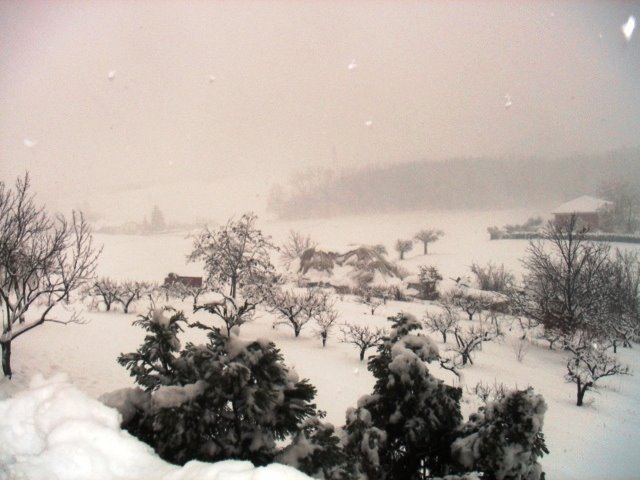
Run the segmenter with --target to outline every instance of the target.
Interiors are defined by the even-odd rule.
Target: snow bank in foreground
[[[310,478],[289,467],[277,464],[256,468],[249,462],[229,461],[210,464],[193,461],[180,468],[165,462],[156,456],[151,448],[120,429],[120,417],[116,410],[107,407],[96,400],[90,398],[70,384],[65,376],[58,375],[46,380],[38,374],[32,381],[29,389],[20,392],[0,402],[0,479],[66,479],[146,479],[183,480],[191,479],[222,480],[304,480]]]

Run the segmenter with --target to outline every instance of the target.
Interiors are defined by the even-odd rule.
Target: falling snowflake
[[[209,78],[209,82],[212,83],[216,81],[216,77],[214,75],[210,75]]]
[[[627,21],[621,28],[627,42],[631,40],[632,35],[635,28],[635,17],[630,15]]]
[[[360,374],[359,373],[359,368],[355,368],[357,369],[354,369],[353,373],[356,375]]]
[[[358,66],[354,58],[349,64],[347,68],[349,69],[347,70],[353,70],[357,68]]]
[[[30,148],[34,147],[37,143],[37,142],[27,138],[26,137],[23,141],[23,143],[26,148]]]
[[[512,103],[511,98],[509,94],[504,95],[505,101],[504,107],[507,109],[511,107],[512,105]]]
[[[372,120],[368,120],[364,122],[365,126],[370,127],[373,125],[373,121]]]
[[[112,70],[108,72],[108,79],[113,81],[116,75],[116,70]]]

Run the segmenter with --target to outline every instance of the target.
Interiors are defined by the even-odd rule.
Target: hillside
[[[394,165],[380,166],[339,173],[311,170],[292,179],[288,188],[277,186],[271,190],[269,209],[280,218],[328,217],[337,215],[408,211],[424,209],[485,209],[531,207],[547,207],[584,194],[595,194],[599,184],[606,181],[623,180],[630,183],[640,183],[640,149],[627,149],[594,156],[575,156],[552,160],[501,158],[467,158],[438,162],[418,161]]]

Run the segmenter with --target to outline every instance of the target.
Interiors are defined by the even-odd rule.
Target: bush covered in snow
[[[122,393],[111,403],[123,412],[124,428],[153,447],[163,459],[181,464],[191,460],[218,461],[228,459],[248,460],[257,465],[272,463],[278,456],[314,473],[322,466],[322,471],[340,471],[340,457],[323,453],[323,448],[335,449],[338,442],[331,425],[325,425],[316,418],[321,415],[314,404],[315,388],[305,380],[300,380],[284,366],[282,355],[273,343],[265,340],[243,341],[234,335],[224,335],[220,329],[198,323],[193,325],[207,330],[208,343],[204,345],[187,344],[183,349],[177,337],[185,318],[180,311],[168,316],[166,311],[153,311],[136,322],[149,332],[142,345],[136,352],[120,355],[119,362],[129,370],[145,392]],[[299,434],[287,450],[284,442],[295,434]],[[302,445],[312,445],[308,449],[303,451]]]
[[[539,479],[542,473],[537,459],[547,452],[541,430],[543,417],[546,407],[541,396],[530,391],[509,393],[502,401],[482,407],[465,425],[461,425],[462,417],[460,410],[461,390],[444,384],[429,373],[427,364],[440,358],[437,346],[431,339],[419,334],[420,323],[413,317],[404,313],[390,318],[392,329],[378,349],[378,354],[369,359],[369,369],[376,379],[372,395],[360,397],[357,407],[347,410],[345,450],[356,461],[358,473],[369,480],[424,479],[442,476],[449,478]]]

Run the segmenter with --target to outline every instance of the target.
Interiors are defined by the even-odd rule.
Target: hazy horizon
[[[263,206],[272,182],[285,182],[292,173],[319,166],[337,169],[459,157],[552,158],[638,147],[640,127],[640,57],[637,34],[626,40],[620,28],[630,16],[640,17],[640,4],[624,2],[282,2],[269,1],[217,2],[76,2],[2,1],[0,13],[0,180],[11,183],[28,169],[40,198],[52,208],[65,210],[82,205],[120,219],[142,218],[155,203],[171,218],[221,215]]]

